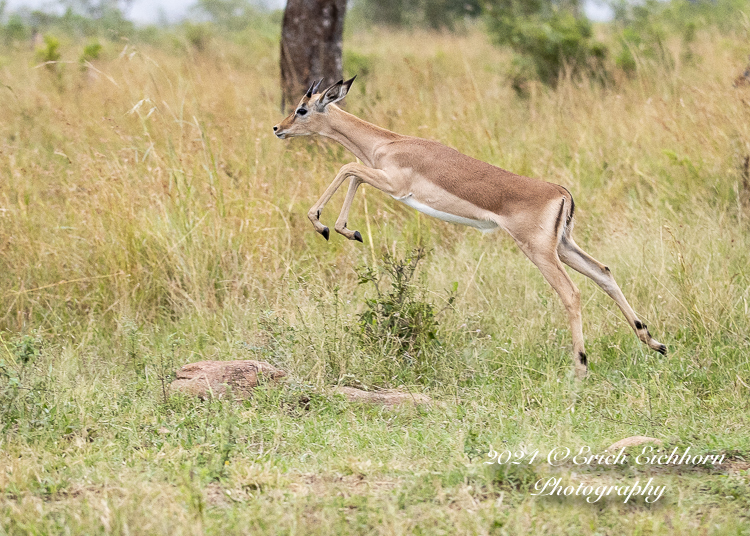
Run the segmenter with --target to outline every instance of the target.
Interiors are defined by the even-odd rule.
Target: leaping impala
[[[445,221],[471,226],[486,232],[500,227],[509,233],[526,256],[534,263],[561,298],[568,315],[573,342],[573,359],[576,376],[584,377],[588,369],[582,330],[580,293],[563,267],[562,262],[591,279],[616,302],[639,339],[653,350],[666,354],[666,346],[653,339],[645,324],[640,321],[627,301],[608,268],[581,250],[572,238],[574,202],[570,192],[562,186],[518,175],[467,156],[437,142],[398,134],[364,121],[344,111],[334,104],[346,97],[353,79],[337,82],[318,94],[320,82],[312,84],[294,111],[273,129],[279,139],[317,134],[336,140],[365,164],[351,163],[344,165],[321,197],[309,211],[308,216],[316,230],[328,240],[330,230],[319,221],[322,209],[345,180],[351,178],[346,197],[334,229],[349,239],[362,242],[361,233],[347,229],[347,217],[357,189],[364,182],[421,212]]]

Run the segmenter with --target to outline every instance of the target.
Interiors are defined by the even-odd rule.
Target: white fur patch
[[[447,222],[474,227],[484,232],[490,231],[495,229],[499,226],[494,222],[485,220],[478,220],[467,218],[436,210],[415,200],[411,194],[400,198],[394,197],[396,199],[424,214],[428,215]]]

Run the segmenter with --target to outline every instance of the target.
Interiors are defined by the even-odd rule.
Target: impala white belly
[[[495,222],[487,220],[480,220],[468,218],[437,210],[414,199],[413,194],[402,197],[393,197],[398,200],[422,213],[447,222],[474,227],[484,232],[495,230],[498,226]]]

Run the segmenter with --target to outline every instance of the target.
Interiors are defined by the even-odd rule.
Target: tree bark
[[[342,78],[342,41],[344,21],[346,9],[346,0],[288,0],[284,14],[281,41],[281,66],[282,111],[285,112],[299,101],[313,80],[323,78],[322,89]]]

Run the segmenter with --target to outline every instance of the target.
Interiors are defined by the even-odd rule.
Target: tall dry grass
[[[341,165],[353,159],[341,148],[319,140],[278,141],[269,128],[280,119],[276,44],[259,38],[238,44],[216,38],[204,52],[176,46],[107,45],[104,58],[81,70],[74,61],[79,44],[63,46],[63,62],[51,69],[34,65],[32,53],[18,49],[2,68],[0,227],[0,326],[7,331],[81,332],[118,327],[126,317],[137,324],[168,324],[189,315],[235,310],[250,323],[269,310],[295,324],[297,315],[316,317],[314,295],[328,295],[337,284],[348,294],[357,286],[353,265],[373,263],[383,249],[404,251],[423,242],[436,251],[426,269],[426,284],[438,294],[458,281],[460,317],[473,318],[483,330],[531,342],[566,324],[556,298],[506,237],[488,236],[423,217],[370,189],[355,201],[351,225],[366,235],[364,247],[334,238],[326,244],[312,230],[304,215]],[[611,267],[629,299],[659,335],[674,347],[685,330],[747,344],[748,187],[742,164],[750,151],[748,90],[731,86],[745,54],[741,43],[706,30],[692,47],[697,61],[683,66],[675,43],[676,65],[645,64],[634,79],[617,74],[605,84],[567,78],[554,90],[534,85],[528,100],[516,97],[505,78],[508,56],[476,31],[462,36],[371,32],[360,36],[347,53],[369,72],[358,78],[347,104],[352,113],[398,132],[436,139],[471,155],[516,172],[562,184],[572,191],[577,203],[576,236],[585,249]],[[575,278],[584,287],[586,336],[593,339],[628,329],[613,305],[586,280]],[[332,221],[343,196],[336,196],[322,217]],[[355,313],[359,303],[349,300],[345,314]],[[310,308],[292,306],[290,296]]]

